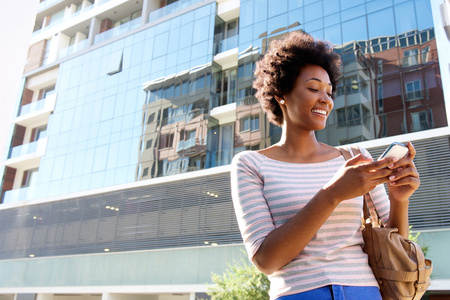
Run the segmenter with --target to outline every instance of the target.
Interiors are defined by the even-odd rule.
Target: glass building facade
[[[54,37],[42,47],[44,58],[40,67],[25,72],[23,90],[3,172],[2,199],[4,209],[0,209],[0,262],[33,256],[50,257],[65,255],[136,251],[209,246],[213,244],[240,245],[240,237],[232,209],[227,167],[235,154],[241,151],[262,149],[278,142],[282,129],[269,123],[254,95],[252,86],[254,65],[266,51],[271,41],[280,38],[293,31],[304,31],[318,38],[329,40],[342,58],[342,74],[335,95],[334,110],[329,116],[327,128],[316,133],[319,141],[335,146],[364,142],[375,157],[392,140],[413,140],[422,155],[416,159],[424,189],[411,199],[410,222],[422,230],[448,230],[450,226],[446,196],[450,174],[446,167],[450,160],[449,135],[435,132],[448,128],[445,82],[450,74],[442,74],[440,60],[450,49],[437,45],[436,15],[429,0],[334,1],[316,0],[166,1],[146,1],[132,13],[112,21],[111,29],[102,31],[107,22],[98,23],[99,33],[79,41],[77,34],[68,48],[62,48],[53,63],[47,63],[58,40]],[[45,109],[48,121],[27,121],[23,117]],[[439,156],[441,168],[439,178],[432,177],[430,161]],[[39,162],[17,161],[22,157],[39,152]],[[425,198],[429,199],[429,215],[420,214]],[[47,81],[40,79],[50,73],[54,80]],[[86,4],[80,12],[95,10]],[[44,27],[35,30],[40,35]],[[100,1],[97,6],[108,5]]]
[[[265,52],[271,40],[280,38],[290,31],[305,31],[316,37],[331,41],[343,60],[343,75],[337,88],[334,112],[330,115],[327,128],[317,133],[319,140],[332,145],[341,145],[447,126],[446,113],[430,4],[428,0],[404,1],[330,1],[256,1],[242,1],[238,18],[226,22],[216,15],[217,3],[211,3],[63,62],[59,66],[55,91],[58,95],[55,108],[47,126],[48,145],[37,172],[34,193],[30,198],[42,198],[121,184],[229,164],[234,154],[245,149],[260,149],[271,145],[279,139],[281,130],[268,123],[253,95],[252,74],[256,62]],[[236,48],[239,52],[224,63],[213,58]],[[216,109],[225,106],[233,106],[230,113],[215,114]]]

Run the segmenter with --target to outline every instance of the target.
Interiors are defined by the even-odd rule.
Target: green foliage
[[[215,286],[208,287],[208,295],[210,295],[212,300],[264,300],[269,299],[268,293],[270,285],[269,281],[266,275],[260,272],[256,267],[243,259],[240,261],[228,266],[223,275],[216,274],[212,274],[212,280],[215,284]]]
[[[420,234],[420,232],[413,232],[411,229],[412,229],[412,225],[410,225],[409,228],[410,229],[409,234],[408,239],[414,242],[418,243],[418,238]],[[423,252],[425,257],[426,257],[429,247],[425,245],[421,245],[419,242],[419,244]]]

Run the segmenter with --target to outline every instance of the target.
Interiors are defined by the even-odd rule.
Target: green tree
[[[410,229],[409,234],[408,239],[417,243],[418,243],[418,238],[420,234],[420,232],[415,232],[411,230],[412,229],[412,225],[410,225],[409,228]],[[425,245],[421,245],[419,242],[419,244],[422,250],[425,257],[426,257],[428,250],[429,247]]]
[[[212,280],[215,284],[214,286],[208,287],[208,295],[210,295],[212,300],[264,300],[269,299],[268,293],[270,284],[266,275],[262,273],[253,265],[244,259],[240,261],[230,264],[222,275],[212,273]]]

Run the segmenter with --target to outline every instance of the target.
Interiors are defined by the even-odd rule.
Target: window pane
[[[339,12],[339,1],[329,1],[324,5],[323,9],[325,17],[326,16],[335,13]]]
[[[267,15],[268,7],[267,0],[255,0],[253,6],[254,4],[254,11],[253,9],[254,17],[254,22],[256,23],[260,21],[267,20],[268,16]]]
[[[418,29],[420,30],[427,29],[433,27],[433,19],[430,4],[431,1],[427,0],[415,0],[415,6],[417,14]]]
[[[303,0],[291,0],[287,1],[290,3],[288,3],[289,11],[291,11],[292,10],[303,6]],[[333,3],[337,1],[332,1]]]
[[[392,8],[387,8],[389,9],[382,10],[372,14],[368,14],[368,21],[369,39],[385,36],[395,36],[395,31],[394,16]]]
[[[341,28],[340,24],[339,24],[325,28],[325,39],[331,42],[332,42],[333,45],[338,45],[342,44]]]
[[[278,0],[276,1],[269,1],[269,18],[287,12],[287,0]]]
[[[361,6],[356,6],[347,10],[341,12],[341,17],[342,21],[346,21],[354,18],[357,17],[365,15],[365,6],[363,5],[359,5]]]
[[[342,0],[340,1],[341,5],[341,9],[344,10],[345,10],[352,7],[362,4],[364,4],[364,0]],[[336,2],[338,2],[337,0]]]
[[[403,3],[395,6],[395,15],[397,34],[400,34],[405,33],[412,30],[417,29],[415,9],[414,8],[414,4],[411,0],[407,2]]]
[[[253,3],[252,1],[248,1],[246,2],[241,2],[240,11],[240,26],[243,27],[251,25],[253,22]]]
[[[298,22],[299,24],[303,24],[303,8],[298,8],[300,9],[294,9],[296,10],[289,11],[289,23],[288,21],[289,26],[294,24]]]
[[[288,23],[288,18],[286,18],[286,15],[279,15],[281,16],[274,17],[268,20],[268,34],[272,34],[275,31],[286,29],[287,25],[288,27],[287,21]]]
[[[367,40],[367,32],[366,19],[365,17],[361,17],[356,19],[355,19],[342,23],[343,38],[343,42],[346,43],[352,41]]]
[[[381,9],[389,7],[393,5],[392,0],[374,0],[366,3],[367,12],[369,13],[374,12]]]
[[[305,22],[309,22],[319,19],[317,18],[322,18],[323,16],[322,2],[320,1],[313,4],[306,6],[305,7]]]

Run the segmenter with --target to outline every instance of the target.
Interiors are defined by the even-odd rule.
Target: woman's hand
[[[389,197],[391,201],[407,202],[412,194],[417,190],[420,184],[420,178],[414,163],[413,160],[416,154],[415,148],[412,143],[408,142],[407,147],[409,148],[409,152],[407,156],[399,160],[392,165],[388,166],[388,167],[395,172],[389,177],[390,181],[389,184],[387,184],[389,192]]]
[[[357,197],[365,194],[371,191],[378,185],[384,183],[389,182],[392,175],[396,173],[396,179],[399,174],[394,166],[397,159],[393,158],[389,158],[379,161],[375,161],[360,154],[346,161],[346,163],[324,187],[322,190],[326,191],[334,200],[339,202]],[[393,168],[388,168],[388,166],[392,166]]]

